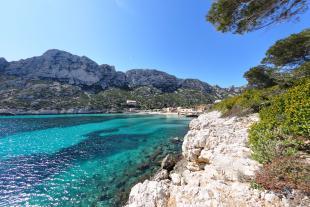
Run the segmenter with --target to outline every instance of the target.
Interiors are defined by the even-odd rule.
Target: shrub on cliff
[[[273,160],[273,162],[264,165],[262,171],[257,172],[255,182],[258,186],[262,187],[268,190],[273,190],[277,192],[289,191],[292,189],[297,189],[303,192],[308,193],[310,192],[309,178],[310,172],[310,168],[309,164],[306,164],[304,160],[299,157],[291,156],[293,157],[280,157]]]
[[[305,144],[309,141],[310,133],[310,78],[302,81],[296,86],[291,88],[286,92],[273,98],[271,105],[260,110],[260,122],[253,125],[250,130],[249,138],[251,147],[253,151],[253,158],[262,163],[270,162],[274,157],[292,155],[298,151],[306,147]]]
[[[261,171],[257,172],[256,179],[253,183],[253,187],[290,193],[292,189],[298,189],[310,195],[309,181],[310,165],[303,159],[303,155],[309,156],[310,148],[310,45],[310,28],[297,34],[293,34],[286,38],[279,40],[267,50],[265,58],[261,61],[261,65],[250,69],[244,76],[248,81],[249,90],[240,95],[226,99],[219,103],[215,104],[213,108],[221,111],[224,116],[235,115],[244,115],[250,112],[259,112],[261,121],[251,127],[249,135],[253,158],[264,164]],[[291,19],[308,8],[307,1],[303,0],[264,0],[260,1],[216,0],[212,4],[206,19],[222,32],[231,32],[239,34],[257,30],[276,23]]]
[[[223,116],[240,116],[245,115],[249,113],[255,113],[260,111],[261,109],[270,104],[270,100],[271,100],[273,96],[277,95],[283,92],[284,91],[277,86],[275,86],[265,89],[250,89],[245,91],[240,95],[232,97],[225,99],[219,103],[215,104],[213,108],[222,112]]]

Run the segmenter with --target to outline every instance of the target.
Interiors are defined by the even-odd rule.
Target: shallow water
[[[152,115],[131,115],[65,115],[31,116],[0,117],[0,206],[110,206],[119,206],[125,200],[131,186],[140,180],[147,178],[158,168],[160,160],[168,153],[177,153],[180,149],[180,143],[175,142],[174,137],[183,137],[187,130],[190,119],[174,116]]]

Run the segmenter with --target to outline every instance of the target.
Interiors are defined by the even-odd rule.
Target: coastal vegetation
[[[99,109],[110,108],[122,109],[126,107],[126,100],[136,100],[139,106],[139,108],[144,110],[151,109],[160,109],[166,107],[175,107],[180,106],[185,107],[189,107],[205,103],[212,103],[212,96],[209,95],[197,90],[185,89],[178,89],[177,91],[168,93],[164,93],[157,89],[152,87],[148,87],[144,86],[131,91],[129,90],[124,90],[113,88],[99,93],[93,96],[92,102],[94,107]]]
[[[266,53],[266,57],[262,60],[262,64],[247,71],[244,76],[248,81],[248,88],[241,95],[228,98],[214,105],[214,109],[220,110],[224,116],[242,116],[253,112],[259,113],[260,121],[252,126],[249,131],[249,144],[253,152],[252,158],[263,164],[263,168],[256,176],[255,185],[260,186],[267,189],[284,192],[285,190],[298,189],[308,194],[310,193],[309,182],[310,170],[310,166],[308,161],[310,149],[310,63],[310,30],[307,29],[297,34],[294,34],[284,39],[277,41]]]
[[[95,93],[82,90],[80,87],[46,80],[28,80],[26,84],[24,81],[13,76],[0,76],[0,80],[3,80],[4,85],[0,89],[0,108],[4,109],[9,108],[17,110],[27,111],[44,109],[51,110],[56,110],[83,109],[86,111],[103,111],[107,110],[120,111],[130,107],[126,105],[126,100],[136,100],[138,104],[138,108],[143,110],[150,109],[160,109],[166,107],[191,107],[202,104],[211,103],[216,99],[216,96],[199,90],[185,88],[181,88],[173,92],[163,92],[156,88],[149,86],[138,87],[132,90],[116,88],[111,88]]]

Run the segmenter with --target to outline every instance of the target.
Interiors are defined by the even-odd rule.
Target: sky
[[[174,75],[180,78],[196,78],[214,85],[216,84],[225,87],[233,85],[238,86],[246,84],[243,74],[251,67],[258,65],[269,47],[277,40],[298,32],[310,26],[310,11],[300,16],[300,21],[296,21],[274,25],[266,29],[242,35],[237,35],[217,32],[211,24],[205,21],[205,16],[213,0],[62,0],[0,0],[0,57],[4,57],[9,61],[17,60],[40,55],[49,49],[60,49],[74,54],[87,56],[99,64],[107,64],[114,65],[117,70],[124,71],[131,69],[158,69]]]

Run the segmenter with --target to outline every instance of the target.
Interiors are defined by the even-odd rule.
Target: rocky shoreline
[[[157,176],[160,180],[164,178],[168,178],[168,172],[171,171],[177,162],[181,157],[181,152],[182,138],[174,137],[169,139],[168,143],[163,143],[159,146],[154,149],[149,150],[142,152],[145,156],[144,160],[136,166],[129,169],[125,171],[123,175],[118,179],[116,179],[112,182],[118,182],[119,187],[116,193],[117,199],[110,201],[116,206],[121,206],[126,204],[131,189],[137,182],[142,182],[147,179],[155,180]],[[104,192],[102,196],[107,196]]]
[[[182,148],[183,159],[176,164],[173,170],[169,171],[162,166],[161,170],[151,179],[135,185],[131,190],[126,207],[179,207],[234,206],[296,206],[293,200],[281,195],[265,190],[254,189],[251,184],[257,170],[262,166],[258,163],[250,158],[251,152],[247,145],[248,129],[252,124],[258,121],[258,115],[254,114],[243,117],[239,117],[221,118],[220,112],[212,112],[202,115],[191,121],[189,131],[185,137]],[[309,198],[304,198],[298,206],[306,206]],[[292,191],[292,195],[297,192]]]

